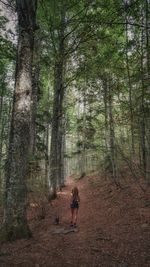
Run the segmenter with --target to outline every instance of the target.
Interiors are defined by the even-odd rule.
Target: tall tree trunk
[[[131,157],[131,159],[133,155],[134,157],[135,152],[134,135],[134,127],[133,123],[134,121],[133,112],[132,95],[132,86],[130,72],[129,61],[128,50],[127,46],[128,48],[128,28],[127,17],[126,20],[126,63],[128,78],[129,94],[129,101],[130,117],[130,122],[131,138],[131,152],[132,150],[131,155],[132,153]]]
[[[82,157],[82,153],[81,149],[82,151],[81,144],[81,139],[79,127],[77,127],[77,134],[78,150],[79,153],[77,157],[77,162],[76,167],[77,165],[76,169],[77,167],[77,172],[81,177],[82,171],[82,159],[81,161]],[[77,117],[79,121],[80,118],[81,108],[80,104],[81,105],[79,100],[78,99],[77,112]],[[79,91],[79,93],[79,99],[81,96]]]
[[[116,155],[115,138],[114,123],[113,116],[113,112],[112,107],[113,103],[112,90],[110,87],[111,86],[109,82],[108,87],[108,102],[109,118],[109,124],[110,140],[110,144],[109,142],[110,150],[110,158],[112,167],[112,171],[113,179],[116,185],[118,184],[117,181],[117,172],[116,159]]]
[[[108,89],[107,80],[103,80],[103,89],[104,87],[103,96],[104,105],[105,121],[105,148],[104,157],[105,155],[104,168],[105,172],[107,168],[107,166],[111,165],[110,164],[110,159],[109,142],[109,116],[108,112],[109,114],[108,105],[108,92],[109,94]]]
[[[50,127],[49,123],[47,123],[46,128],[46,133],[45,144],[46,148],[45,163],[45,179],[44,184],[45,192],[48,193],[49,183],[49,143],[50,131]]]
[[[57,150],[60,148],[59,141],[59,128],[61,124],[62,115],[62,111],[64,95],[64,71],[65,63],[64,56],[65,49],[64,45],[65,23],[65,11],[62,6],[61,18],[61,22],[59,36],[59,43],[55,66],[54,69],[54,91],[53,112],[52,128],[51,137],[51,142],[50,163],[50,179],[51,183],[50,194],[52,198],[55,198],[57,194],[57,187],[59,180],[59,158],[58,154],[62,152]]]
[[[33,56],[33,60],[32,77],[32,81],[33,79],[32,86],[32,98],[31,115],[31,119],[30,136],[31,136],[30,143],[30,152],[32,156],[34,156],[36,151],[36,117],[38,101],[38,95],[39,77],[40,72],[39,59],[39,44],[38,40],[35,40]]]
[[[86,91],[87,83],[87,77],[85,77],[85,86],[83,94],[83,122],[82,137],[82,141],[81,156],[81,172],[80,176],[83,177],[85,176],[86,172],[86,150],[85,146],[86,142],[86,93],[87,89]],[[85,70],[86,72],[86,67]]]
[[[145,4],[146,20],[146,48],[147,66],[147,83],[146,93],[147,99],[150,93],[150,40],[149,42],[150,30],[149,26],[150,24],[150,4],[148,0],[145,0]],[[145,119],[146,123],[146,144],[147,150],[146,167],[147,165],[146,174],[146,178],[149,183],[150,183],[150,108],[147,100],[146,117]]]
[[[2,182],[1,177],[2,179],[1,175],[2,171],[1,173],[2,169],[3,161],[3,150],[4,136],[4,127],[5,123],[4,116],[2,116],[1,120],[0,121],[0,188],[1,186],[1,180]],[[2,114],[3,115],[3,112]]]
[[[62,117],[59,125],[58,142],[58,186],[60,189],[63,185],[64,187],[64,155],[65,139],[65,119],[66,118]]]
[[[2,240],[13,240],[21,238],[27,238],[31,236],[31,233],[28,226],[26,212],[26,200],[27,196],[26,179],[28,167],[28,162],[30,143],[30,131],[31,109],[32,81],[32,64],[34,40],[34,32],[36,28],[35,22],[36,18],[36,14],[37,0],[17,0],[16,2],[17,8],[19,29],[18,48],[16,69],[15,86],[11,126],[8,158],[6,168],[6,183],[5,196],[4,219],[3,228],[1,234]]]
[[[51,121],[49,121],[51,120],[47,121],[46,128],[46,133],[45,144],[46,148],[45,163],[45,184],[44,182],[45,186],[45,191],[48,195],[50,184],[50,165],[49,167],[50,162],[49,158],[50,152],[50,142],[51,138],[50,134],[51,130]],[[48,100],[49,102],[51,97],[50,92],[50,85],[48,88]],[[50,110],[47,111],[50,112]]]
[[[2,161],[3,156],[2,158],[3,139],[4,125],[4,119],[3,115],[4,117],[3,110],[3,99],[4,87],[5,81],[4,83],[5,78],[5,74],[2,80],[1,88],[0,103],[0,188],[1,190],[1,185],[2,181],[1,177]]]
[[[141,151],[142,167],[145,175],[146,177],[146,163],[147,165],[146,158],[146,144],[145,140],[146,134],[145,115],[145,89],[144,72],[144,31],[142,28],[141,41],[141,81],[142,85],[141,100],[140,114],[141,112],[140,121],[140,133],[141,147]],[[144,17],[144,14],[143,15]],[[143,19],[144,21],[144,18]]]
[[[103,98],[104,103],[105,117],[105,145],[106,153],[108,153],[108,143],[109,145],[108,136],[108,93],[107,82],[105,79],[103,82],[104,91]]]

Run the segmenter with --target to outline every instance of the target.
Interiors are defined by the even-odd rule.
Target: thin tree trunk
[[[108,143],[109,145],[108,136],[108,94],[107,81],[103,81],[104,92],[103,97],[104,104],[105,116],[105,145],[106,151],[108,154]]]
[[[142,28],[141,45],[141,79],[142,87],[141,104],[141,109],[140,107],[141,114],[141,118],[140,116],[141,122],[140,126],[141,130],[141,150],[142,156],[141,154],[142,162],[142,166],[145,176],[146,174],[146,145],[145,141],[146,133],[145,116],[145,91],[144,74],[144,53],[143,49],[144,43],[143,45],[144,37],[144,32]]]
[[[64,156],[65,156],[66,148],[66,129],[65,118],[64,121],[64,125],[63,129],[62,142],[61,158],[61,186],[62,188],[65,184],[66,170],[66,160]]]
[[[62,186],[64,186],[64,147],[65,143],[64,145],[65,139],[65,118],[61,118],[61,121],[59,126],[58,141],[58,187],[61,189]]]
[[[18,49],[16,69],[15,86],[11,126],[8,158],[6,168],[6,183],[5,196],[4,219],[3,227],[1,233],[1,238],[4,240],[13,240],[21,238],[27,238],[31,236],[27,221],[26,208],[27,191],[26,184],[26,179],[28,168],[28,162],[30,143],[30,130],[31,108],[32,82],[32,63],[34,40],[34,32],[36,27],[35,22],[37,0],[17,0],[16,3],[17,7],[19,30]]]
[[[109,118],[109,124],[110,140],[110,156],[112,168],[112,171],[113,179],[116,185],[117,185],[117,172],[116,159],[116,155],[115,138],[114,125],[113,114],[112,107],[113,103],[112,92],[110,86],[110,84],[108,84],[108,94],[109,92],[108,98],[108,102]]]
[[[104,170],[106,171],[108,163],[109,165],[110,163],[110,159],[109,142],[109,123],[108,119],[109,121],[108,106],[108,89],[107,80],[104,80],[103,83],[104,92],[103,95],[104,106],[105,120],[105,139],[104,137],[105,141],[105,151],[104,153],[105,157],[104,166]],[[106,173],[105,171],[105,175],[107,175]]]
[[[46,148],[45,163],[45,187],[44,185],[45,189],[45,192],[48,194],[49,189],[50,185],[49,174],[50,168],[49,164],[50,160],[49,162],[50,146],[50,125],[51,124],[47,123],[46,130],[46,137],[45,144]]]
[[[82,134],[83,132],[82,137],[82,143],[81,164],[82,168],[81,177],[84,177],[86,173],[86,157],[85,153],[86,155],[86,150],[85,146],[86,142],[86,93],[87,81],[85,76],[85,86],[83,96],[83,127]]]
[[[32,156],[34,156],[36,151],[36,117],[37,111],[38,99],[38,95],[39,77],[40,73],[39,58],[39,43],[36,39],[35,42],[33,56],[33,60],[32,77],[33,82],[32,85],[32,98],[31,115],[31,119],[30,136],[31,136],[30,143],[30,152]]]
[[[126,64],[128,77],[129,93],[129,100],[130,116],[130,122],[131,138],[131,143],[132,155],[131,155],[132,157],[135,153],[134,135],[134,128],[133,124],[134,120],[133,113],[132,95],[132,86],[130,74],[129,64],[128,51],[128,47],[127,49],[128,43],[128,25],[126,22]]]

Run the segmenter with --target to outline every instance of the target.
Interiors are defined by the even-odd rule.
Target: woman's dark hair
[[[79,191],[77,187],[74,187],[72,190],[72,195],[74,198],[78,197],[79,193]]]

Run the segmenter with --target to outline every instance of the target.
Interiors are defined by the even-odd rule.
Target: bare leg
[[[74,224],[78,223],[77,222],[78,210],[76,207],[74,214],[75,212]]]

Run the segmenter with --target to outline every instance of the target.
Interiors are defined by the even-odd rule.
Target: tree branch
[[[12,2],[12,6],[9,2],[8,4],[8,1],[4,2],[6,1],[0,0],[1,3],[5,6],[10,8],[14,10],[15,8],[15,6],[14,6]],[[13,1],[9,1],[11,2]]]

